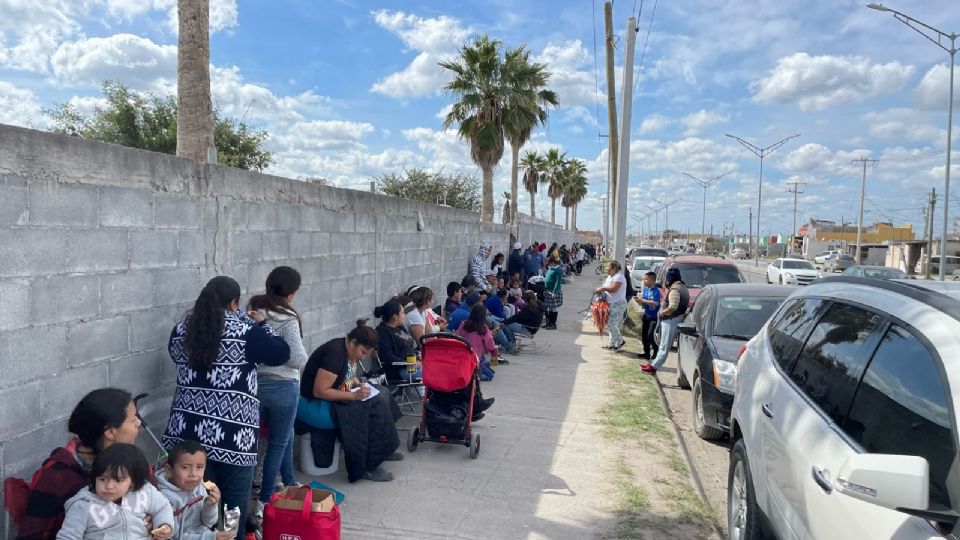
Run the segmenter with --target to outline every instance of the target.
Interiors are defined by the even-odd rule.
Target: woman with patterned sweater
[[[254,469],[257,461],[257,442],[259,429],[258,364],[278,366],[287,362],[290,355],[290,346],[268,326],[263,316],[256,312],[246,314],[239,310],[240,286],[228,276],[218,276],[209,281],[200,293],[192,311],[172,330],[169,346],[170,355],[176,365],[177,383],[171,406],[169,423],[163,438],[163,445],[169,449],[186,440],[196,440],[204,446],[207,456],[205,479],[216,483],[221,491],[222,501],[228,508],[239,507],[241,512],[237,538],[245,538],[246,519]]]

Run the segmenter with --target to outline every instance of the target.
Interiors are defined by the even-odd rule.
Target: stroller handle
[[[422,350],[424,343],[429,340],[439,338],[453,339],[461,342],[469,348],[471,347],[468,341],[462,337],[452,333],[428,333],[430,334],[425,334],[420,337],[419,342],[421,350]]]

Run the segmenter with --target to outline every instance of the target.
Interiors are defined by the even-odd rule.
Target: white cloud
[[[44,120],[40,105],[32,91],[16,87],[8,82],[0,81],[0,124],[7,124],[25,127],[38,128],[43,126]]]
[[[569,122],[578,122],[593,127],[598,127],[598,124],[596,116],[596,110],[592,111],[583,106],[577,105],[579,106],[565,107],[562,109],[564,113],[564,119]]]
[[[447,76],[437,63],[453,56],[459,47],[473,31],[470,27],[464,29],[456,19],[444,16],[433,18],[423,18],[400,11],[394,12],[381,10],[372,13],[376,24],[399,37],[408,49],[420,51],[411,63],[401,71],[390,74],[378,81],[372,86],[370,91],[397,98],[406,98],[423,96],[438,93],[446,81]]]
[[[707,111],[702,109],[685,117],[681,121],[687,128],[683,135],[689,136],[698,135],[711,126],[729,121],[729,116]]]
[[[893,93],[901,89],[913,71],[913,67],[894,62],[883,64],[871,64],[868,58],[856,56],[811,56],[803,51],[780,59],[775,67],[765,78],[754,81],[750,86],[754,101],[762,103],[797,103],[802,111],[822,110],[832,105]]]
[[[702,173],[706,174],[716,171],[721,172],[738,169],[737,160],[742,157],[738,148],[731,144],[723,144],[712,140],[691,137],[680,140],[668,141],[642,139],[631,142],[631,169],[644,171],[663,169],[686,171],[696,174]]]
[[[374,131],[374,125],[364,122],[354,122],[338,120],[312,120],[298,122],[283,132],[274,136],[273,142],[289,149],[318,150],[338,150],[358,148],[363,138]]]
[[[177,56],[176,45],[159,45],[148,39],[130,34],[116,34],[105,38],[90,38],[61,44],[51,58],[51,64],[55,75],[67,83],[98,85],[104,80],[118,80],[133,88],[157,90],[175,84]]]
[[[928,114],[911,109],[901,108],[894,108],[879,112],[871,112],[864,115],[864,120],[868,123],[870,134],[878,138],[897,141],[913,141],[942,144],[946,138],[946,131],[929,122]]]
[[[938,64],[927,71],[913,92],[913,104],[916,109],[938,111],[944,111],[948,108],[949,85],[949,69],[946,65]],[[960,105],[957,98],[960,97],[960,84],[955,82],[954,93],[955,106]]]
[[[653,114],[643,119],[637,131],[638,134],[644,134],[653,133],[662,130],[667,127],[672,123],[671,119],[665,116],[657,114]]]
[[[77,7],[67,0],[53,0],[42,2],[31,2],[20,0],[0,0],[0,59],[0,67],[9,67],[14,69],[45,73],[49,71],[48,63],[59,42],[66,36],[78,31],[79,27],[74,18]]]
[[[108,13],[121,20],[129,21],[154,11],[166,12],[168,28],[175,36],[178,32],[177,0],[101,0]],[[209,30],[211,34],[224,30],[237,27],[239,14],[236,0],[209,0]]]
[[[557,44],[552,42],[548,43],[540,54],[533,57],[533,61],[544,63],[551,74],[548,87],[556,93],[561,107],[565,108],[576,105],[595,105],[597,97],[596,80],[591,70],[586,69],[589,62],[589,53],[578,39]]]

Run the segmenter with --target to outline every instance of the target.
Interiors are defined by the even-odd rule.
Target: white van
[[[960,270],[960,256],[947,256],[946,259],[945,272],[949,275],[956,270]],[[939,274],[940,259],[940,255],[934,255],[931,260],[930,271],[933,274]],[[915,268],[916,273],[920,274],[925,272],[926,256],[923,256],[918,262]]]

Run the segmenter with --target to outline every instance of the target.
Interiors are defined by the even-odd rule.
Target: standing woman
[[[620,263],[614,260],[609,263],[607,270],[608,276],[601,287],[595,288],[595,292],[605,292],[608,298],[609,306],[609,318],[607,326],[609,333],[609,342],[602,348],[616,350],[624,345],[621,329],[626,311],[627,303],[626,299],[627,287],[627,282],[622,272]]]
[[[129,392],[115,388],[103,388],[92,391],[80,400],[71,413],[67,427],[73,438],[63,447],[55,449],[44,462],[32,486],[18,531],[17,540],[54,540],[65,516],[65,503],[79,491],[89,486],[91,466],[97,455],[106,448],[117,443],[133,444],[137,437],[141,423],[136,414],[136,408]]]
[[[547,320],[547,324],[544,329],[553,330],[557,328],[556,324],[558,316],[558,311],[563,303],[563,299],[561,287],[562,283],[563,272],[558,259],[555,257],[549,257],[547,262],[548,266],[547,272],[544,281],[545,288],[543,305]]]
[[[220,489],[223,503],[229,508],[239,507],[241,512],[237,538],[245,538],[246,520],[254,468],[256,464],[260,405],[258,398],[258,364],[277,366],[287,363],[291,348],[266,322],[265,318],[255,311],[245,314],[239,310],[240,286],[228,276],[219,276],[210,280],[201,291],[192,310],[172,329],[168,351],[177,369],[177,383],[171,406],[169,422],[162,441],[165,448],[170,449],[185,440],[196,440],[204,446],[208,457],[203,479],[215,482]]]
[[[256,311],[284,341],[289,347],[289,360],[280,366],[259,365],[258,370],[258,397],[260,401],[260,413],[269,428],[266,453],[263,462],[263,473],[256,515],[262,517],[263,508],[275,491],[275,480],[279,471],[284,487],[297,485],[293,464],[294,426],[298,401],[300,373],[307,361],[308,356],[302,342],[302,328],[300,316],[291,304],[301,284],[301,275],[294,269],[287,266],[278,266],[267,275],[265,286],[266,294],[254,296],[248,301],[248,311]]]

